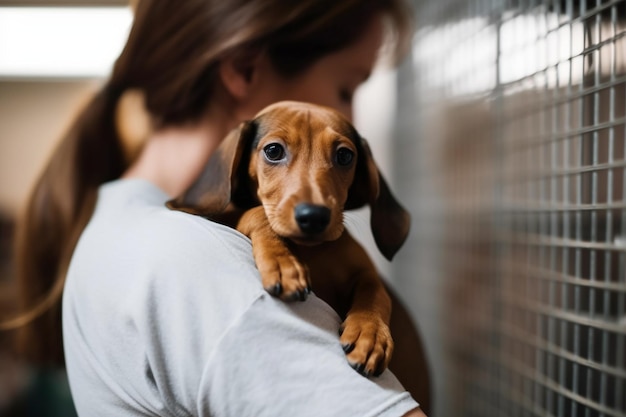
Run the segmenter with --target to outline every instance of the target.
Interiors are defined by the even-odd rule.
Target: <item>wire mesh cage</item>
[[[400,192],[409,201],[415,221],[407,256],[401,256],[394,275],[402,291],[414,295],[411,308],[425,336],[435,378],[435,416],[626,416],[626,1],[595,0],[457,1],[417,2],[417,30],[411,59],[399,72],[399,110],[395,174]]]

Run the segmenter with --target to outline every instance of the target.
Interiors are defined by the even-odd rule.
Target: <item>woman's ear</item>
[[[235,99],[240,100],[246,99],[250,95],[251,91],[259,77],[260,67],[262,59],[262,53],[257,50],[250,50],[244,52],[236,53],[221,60],[219,64],[219,75],[223,84],[227,90]]]

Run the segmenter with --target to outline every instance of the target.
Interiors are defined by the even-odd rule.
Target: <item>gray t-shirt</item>
[[[338,339],[339,317],[327,304],[313,295],[305,302],[284,303],[263,291],[251,252],[250,240],[235,230],[185,213],[168,210],[163,204],[168,198],[160,189],[143,180],[119,180],[101,186],[96,209],[75,250],[68,274],[63,301],[63,327],[66,362],[72,392],[79,416],[102,416],[400,416],[418,405],[388,371],[378,378],[367,379],[354,371],[348,364]]]

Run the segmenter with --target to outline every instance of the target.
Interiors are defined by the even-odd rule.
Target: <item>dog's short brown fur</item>
[[[375,268],[365,251],[343,227],[343,210],[371,204],[371,226],[376,243],[383,254],[390,260],[404,241],[409,229],[409,215],[391,195],[373,160],[368,146],[348,121],[334,110],[310,104],[294,102],[280,102],[261,111],[254,120],[244,123],[227,137],[213,155],[199,179],[181,196],[169,202],[168,207],[203,216],[234,226],[252,240],[254,256],[265,290],[285,300],[304,300],[311,289],[345,318],[342,328],[341,342],[352,366],[364,375],[378,375],[387,367],[393,350],[393,342],[388,328],[391,311],[391,301]]]

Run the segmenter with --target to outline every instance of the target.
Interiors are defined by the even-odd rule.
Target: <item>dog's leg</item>
[[[311,291],[310,281],[308,268],[299,261],[288,248],[285,241],[272,230],[265,214],[263,207],[259,206],[251,209],[244,213],[237,225],[237,230],[249,237],[252,241],[253,255],[262,279],[263,286],[268,292],[285,300],[291,301],[296,300],[304,300]]]
[[[336,243],[332,251],[340,254],[350,272],[346,285],[351,296],[351,303],[347,310],[346,316],[341,329],[341,344],[346,352],[349,363],[359,372],[367,376],[372,375],[378,375],[387,368],[392,355],[394,346],[389,327],[391,312],[391,299],[374,265],[364,249],[346,232]]]
[[[347,358],[351,365],[359,372],[367,376],[380,374],[387,368],[393,352],[393,341],[389,328],[389,321],[391,313],[391,300],[379,279],[366,279],[360,277],[357,284],[352,305],[342,326],[341,343],[347,354]]]

